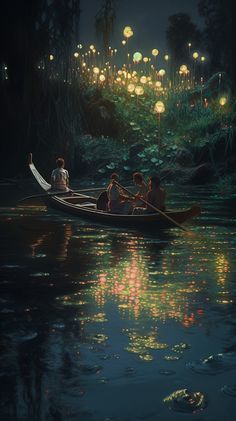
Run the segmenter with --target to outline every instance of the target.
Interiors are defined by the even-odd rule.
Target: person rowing
[[[135,187],[136,191],[135,195],[135,199],[133,205],[136,206],[143,206],[143,202],[139,199],[143,199],[146,200],[147,198],[148,187],[144,180],[142,173],[138,172],[135,172],[133,175],[133,180]]]
[[[121,189],[120,189],[116,183],[117,182],[119,182],[119,175],[116,173],[112,173],[110,178],[110,182],[107,189],[108,201],[108,211],[112,213],[128,214],[130,213],[132,208],[131,205],[128,200],[130,199],[129,197],[125,196]]]

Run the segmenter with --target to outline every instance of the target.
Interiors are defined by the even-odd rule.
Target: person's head
[[[57,163],[57,167],[59,168],[63,168],[64,166],[64,159],[62,158],[57,158],[56,163]]]
[[[117,181],[117,183],[119,179],[119,175],[116,173],[112,173],[110,178],[112,182],[113,181]]]
[[[133,175],[133,180],[135,184],[142,184],[143,180],[143,176],[142,173],[138,172],[135,172]]]
[[[152,189],[157,189],[160,185],[160,180],[158,176],[151,176],[149,179],[149,187]]]

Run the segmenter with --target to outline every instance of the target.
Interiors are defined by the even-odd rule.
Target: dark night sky
[[[200,27],[202,26],[202,21],[198,14],[197,8],[198,0],[117,0],[117,17],[113,43],[111,47],[120,48],[121,42],[123,38],[122,34],[124,26],[128,25],[132,27],[134,35],[130,41],[130,51],[140,51],[146,55],[150,55],[150,50],[157,47],[161,53],[165,53],[166,49],[165,42],[165,34],[168,24],[168,17],[176,13],[185,12],[189,14],[194,22]],[[94,26],[94,17],[100,7],[102,0],[81,0],[81,7],[82,11],[81,18],[81,41],[83,45],[97,44]]]

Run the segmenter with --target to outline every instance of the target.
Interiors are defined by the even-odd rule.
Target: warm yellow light
[[[119,77],[117,77],[116,80],[117,82],[121,82],[121,78]]]
[[[199,53],[198,52],[194,52],[193,54],[193,58],[196,59],[199,57]]]
[[[144,91],[143,87],[138,85],[139,86],[136,86],[135,90],[135,94],[138,96],[143,95]]]
[[[165,106],[163,102],[161,101],[157,101],[154,107],[154,111],[159,114],[163,113],[165,110]]]
[[[180,66],[180,70],[182,73],[186,73],[188,69],[186,65],[182,65]]]
[[[130,93],[134,92],[135,88],[135,85],[131,83],[131,84],[128,85],[127,89],[129,93]]]
[[[93,45],[91,45],[89,46],[90,50],[94,50],[95,48],[95,46]]]
[[[126,40],[122,40],[122,44],[125,45],[126,45]]]
[[[117,74],[118,72],[118,75],[122,75],[123,73],[123,71],[122,70],[118,70]]]
[[[74,55],[75,58],[78,58],[79,57],[79,53],[77,52],[75,52]]]
[[[222,106],[224,106],[227,102],[227,98],[225,97],[221,97],[219,100],[219,104]]]
[[[206,59],[203,55],[201,58],[201,62],[205,62]]]
[[[154,49],[152,50],[152,54],[154,57],[158,56],[159,52],[159,50],[158,49]]]
[[[140,79],[140,81],[142,84],[146,84],[147,82],[147,77],[146,76],[142,76]]]
[[[189,41],[188,46],[189,47],[193,46],[192,45]]]
[[[95,54],[96,53],[96,49],[95,48],[91,51]]]
[[[104,82],[106,78],[102,73],[99,77],[100,82]]]
[[[94,67],[93,69],[93,73],[96,75],[97,75],[101,72],[100,71],[98,67]]]
[[[144,63],[146,63],[150,60],[149,59],[148,57],[144,57],[143,60]]]
[[[52,61],[54,60],[54,57],[51,53],[49,56],[49,60]]]
[[[159,74],[162,78],[166,73],[166,71],[164,69],[160,69],[158,73],[158,76]]]
[[[134,63],[139,63],[142,59],[142,54],[139,52],[135,52],[133,55],[133,59]]]
[[[164,57],[165,61],[168,61],[169,59],[169,55],[167,53]]]
[[[156,87],[160,88],[162,84],[161,83],[160,81],[157,81],[155,84]]]
[[[78,44],[77,47],[78,49],[82,49],[83,48],[82,44]]]
[[[130,38],[133,34],[132,28],[130,26],[126,26],[123,31],[123,34],[126,38]]]

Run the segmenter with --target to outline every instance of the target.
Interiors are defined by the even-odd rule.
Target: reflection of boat
[[[60,193],[59,195],[48,195],[47,200],[52,206],[71,214],[84,218],[94,220],[99,223],[104,223],[114,225],[123,226],[146,227],[152,226],[161,227],[170,227],[176,226],[161,215],[157,213],[141,215],[129,215],[113,214],[96,209],[96,198],[94,197],[77,194],[70,195],[66,192],[64,196]],[[200,214],[201,210],[199,206],[196,205],[191,208],[183,210],[172,211],[172,210],[165,212],[168,216],[180,224]],[[29,167],[35,178],[42,189],[46,192],[50,191],[51,185],[47,183],[37,170],[32,162],[30,162]]]

